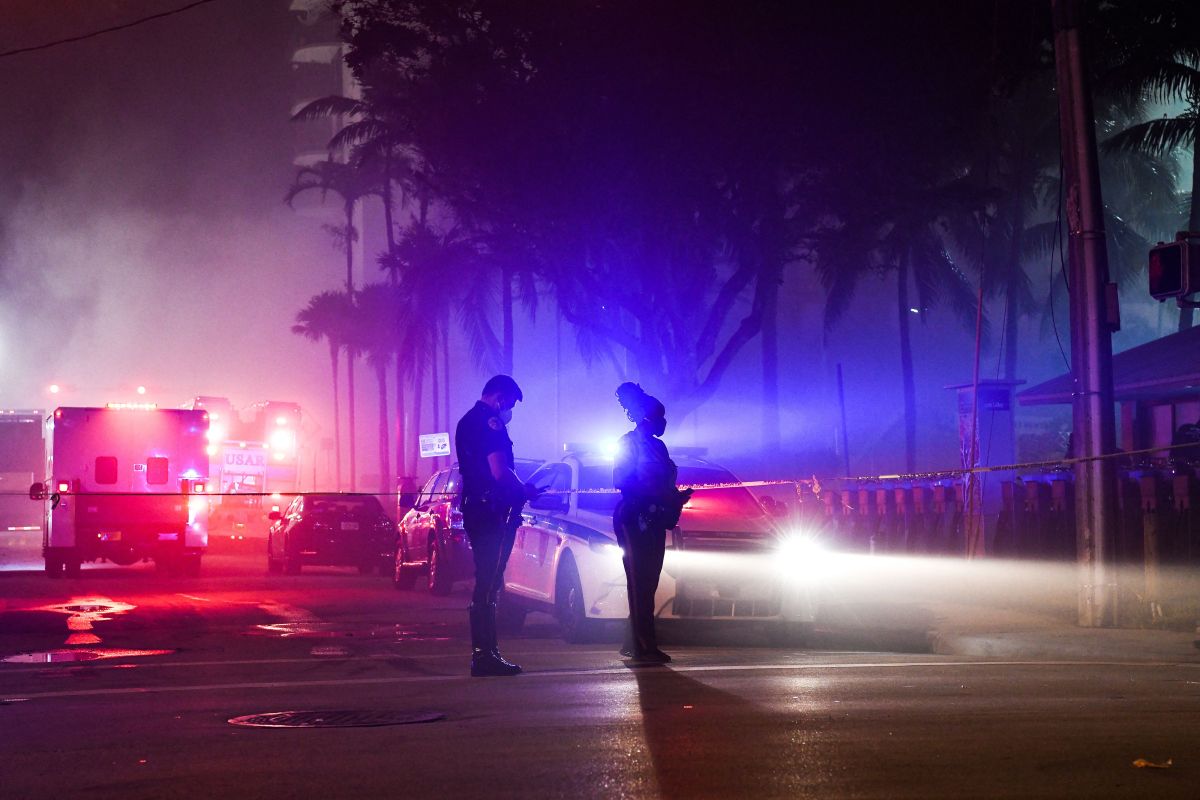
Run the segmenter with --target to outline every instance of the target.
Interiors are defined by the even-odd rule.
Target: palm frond
[[[1129,287],[1138,281],[1146,267],[1146,255],[1152,245],[1144,236],[1118,216],[1108,213],[1106,217],[1106,226],[1109,264],[1118,284],[1123,287]]]
[[[1131,151],[1147,153],[1160,156],[1171,152],[1183,145],[1193,146],[1195,139],[1196,119],[1190,115],[1183,115],[1179,117],[1156,119],[1134,125],[1109,138],[1102,143],[1102,149],[1107,152],[1122,151]]]
[[[317,121],[339,116],[360,116],[368,113],[368,107],[363,101],[336,95],[332,95],[319,98],[310,102],[293,114],[291,120],[296,122]]]
[[[331,138],[328,146],[330,150],[348,150],[360,147],[365,144],[378,142],[382,146],[386,146],[392,138],[397,138],[390,126],[380,120],[368,117],[364,119],[345,125]]]
[[[1060,245],[1065,253],[1066,246],[1062,226],[1055,221],[1033,224],[1026,228],[1023,238],[1021,255],[1023,260],[1040,260],[1052,255],[1056,256]]]
[[[502,345],[489,319],[489,311],[495,307],[494,296],[490,286],[481,281],[477,283],[465,294],[459,309],[459,319],[467,335],[468,346],[475,363],[489,371],[498,371],[501,360]]]
[[[1180,100],[1187,101],[1195,89],[1200,86],[1200,72],[1188,65],[1168,58],[1156,57],[1151,60],[1143,59],[1132,59],[1112,69],[1101,82],[1101,88],[1115,93],[1124,98],[1135,100],[1148,100],[1153,103],[1167,105]]]

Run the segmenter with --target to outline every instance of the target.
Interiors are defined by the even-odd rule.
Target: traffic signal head
[[[1181,298],[1200,290],[1200,276],[1192,273],[1200,271],[1200,246],[1185,240],[1178,240],[1170,243],[1160,244],[1150,250],[1148,264],[1149,291],[1152,297],[1160,301],[1172,298]]]

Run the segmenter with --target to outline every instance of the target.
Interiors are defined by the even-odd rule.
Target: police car
[[[729,487],[697,490],[685,508],[679,526],[668,534],[666,558],[655,602],[656,618],[663,620],[723,620],[741,623],[765,623],[777,641],[793,642],[803,637],[814,616],[806,579],[810,574],[816,547],[763,507],[745,487]],[[620,496],[613,491],[611,455],[600,449],[568,445],[568,455],[560,462],[546,464],[533,475],[530,482],[549,491],[527,507],[506,571],[499,619],[510,631],[519,628],[529,610],[555,614],[567,642],[591,641],[606,621],[626,619],[629,612],[621,551],[613,535],[612,514]],[[671,454],[679,468],[679,485],[737,484],[737,479],[727,470],[676,447]]]

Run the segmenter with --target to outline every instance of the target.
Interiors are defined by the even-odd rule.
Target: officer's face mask
[[[498,411],[498,416],[502,422],[506,425],[510,423],[512,419],[512,408],[503,408]]]

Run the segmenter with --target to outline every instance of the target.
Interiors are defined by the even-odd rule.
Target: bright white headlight
[[[786,569],[802,569],[809,568],[825,554],[824,548],[813,537],[800,533],[794,533],[781,538],[778,549],[779,559],[781,566]]]

